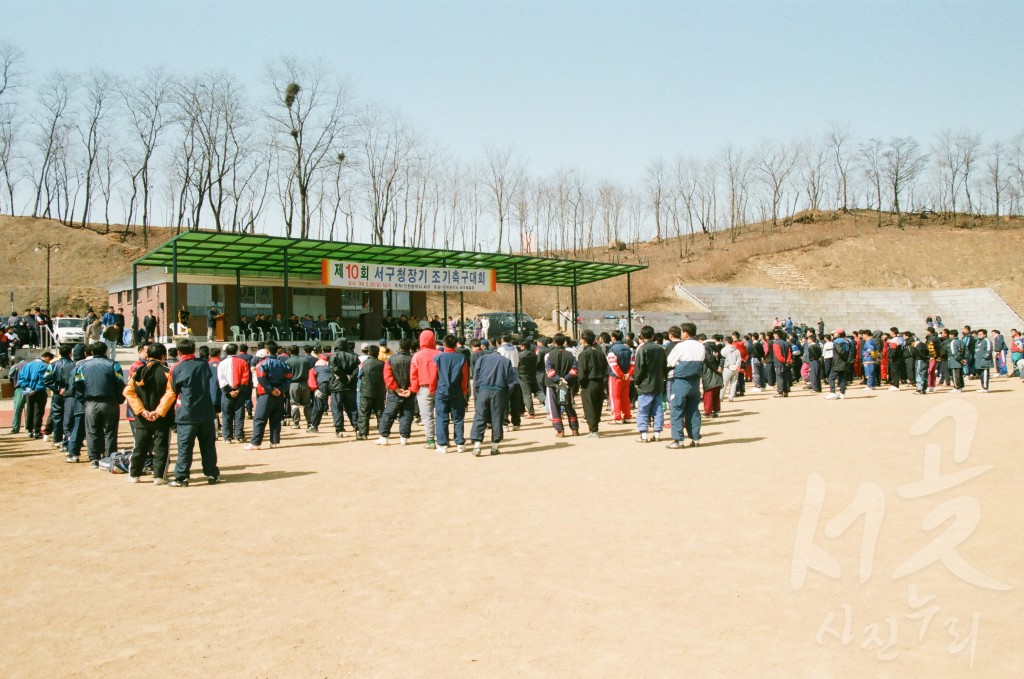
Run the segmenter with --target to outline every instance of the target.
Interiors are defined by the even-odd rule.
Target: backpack
[[[833,342],[833,357],[839,359],[844,363],[848,362],[850,355],[849,341],[844,339]]]

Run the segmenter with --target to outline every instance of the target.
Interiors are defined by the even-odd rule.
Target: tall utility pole
[[[33,250],[38,253],[44,249],[46,250],[47,264],[46,289],[46,310],[48,314],[52,312],[51,305],[51,251],[55,250],[59,251],[59,243],[41,243]]]

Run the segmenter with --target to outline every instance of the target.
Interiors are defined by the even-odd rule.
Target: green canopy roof
[[[514,255],[326,241],[216,232],[188,231],[177,236],[134,261],[135,266],[172,267],[176,245],[178,271],[193,271],[235,276],[236,270],[246,275],[284,276],[286,251],[289,277],[319,279],[322,259],[402,266],[423,266],[497,270],[497,282],[510,284],[516,281],[526,285],[571,286],[582,285],[645,269],[643,265],[610,263]]]

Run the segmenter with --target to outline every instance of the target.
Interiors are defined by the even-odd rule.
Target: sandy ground
[[[126,484],[123,477],[67,464],[45,444],[7,435],[0,437],[0,675],[12,677],[301,677],[380,676],[1012,677],[1024,669],[1019,623],[1024,613],[1024,563],[1019,536],[1024,513],[1019,416],[1024,385],[996,380],[991,394],[933,395],[854,390],[845,402],[829,402],[800,391],[787,400],[752,394],[723,408],[723,418],[705,421],[705,446],[679,451],[635,443],[632,428],[609,426],[603,440],[557,439],[539,418],[510,435],[501,457],[439,456],[419,446],[388,447],[286,431],[285,446],[251,454],[234,445],[218,449],[226,484],[178,489]],[[942,476],[990,465],[974,478],[926,482],[921,497],[908,497],[925,477],[925,444],[939,446]],[[932,542],[950,539],[956,552],[895,579],[893,572]],[[910,429],[936,407],[954,414],[920,437]],[[817,474],[825,489],[820,519],[811,500]],[[820,548],[801,585],[799,562]],[[954,422],[966,459],[953,460]],[[926,517],[940,508],[956,509],[931,526]],[[873,557],[862,558],[865,527]],[[849,529],[836,536],[844,508]],[[799,524],[810,540],[797,541]]]

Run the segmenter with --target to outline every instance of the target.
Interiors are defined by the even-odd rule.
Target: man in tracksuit
[[[378,358],[380,347],[372,344],[368,349],[368,356],[362,363],[359,370],[360,393],[358,422],[356,440],[367,440],[369,433],[369,419],[372,414],[376,418],[379,431],[381,416],[385,406],[386,392],[384,377],[384,363]]]
[[[513,430],[518,430],[521,425],[521,418],[526,406],[520,388],[514,393],[508,394],[506,409],[507,415]],[[506,332],[501,338],[502,344],[497,348],[495,353],[507,359],[517,374],[517,385],[518,379],[519,349],[512,344],[512,335]],[[474,398],[476,393],[474,389]]]
[[[532,419],[536,417],[534,395],[541,391],[537,381],[537,376],[539,365],[537,354],[531,350],[529,340],[523,340],[519,346],[519,359],[517,369],[523,403],[526,409],[528,418]],[[605,378],[602,374],[602,383]]]
[[[832,343],[832,356],[831,365],[828,376],[828,380],[830,391],[825,397],[827,400],[844,399],[848,380],[848,369],[852,362],[854,350],[853,344],[845,335],[844,330],[840,328],[835,331]]]
[[[74,387],[74,377],[78,367],[86,357],[86,348],[84,344],[77,344],[72,348],[71,357],[72,365],[65,368],[63,382],[67,385],[65,389],[64,412],[65,410],[64,423],[65,436],[64,449],[67,463],[79,463],[81,449],[84,442],[85,434],[84,418],[85,408],[84,402],[77,398]]]
[[[546,376],[545,361],[547,353],[551,350],[551,342],[546,337],[540,337],[537,341],[537,345],[534,352],[537,357],[537,363],[536,382],[537,388],[534,392],[535,397],[543,404],[546,404]]]
[[[973,366],[977,374],[980,384],[978,392],[987,393],[989,389],[990,372],[994,365],[993,344],[991,340],[987,338],[987,333],[985,329],[977,329],[976,336]]]
[[[216,377],[208,363],[195,356],[195,341],[186,338],[176,341],[179,359],[169,371],[167,388],[178,402],[175,418],[177,441],[177,459],[174,471],[174,478],[168,485],[172,487],[188,486],[195,445],[198,441],[203,472],[210,484],[215,484],[221,479],[217,463],[215,413],[212,397]]]
[[[292,376],[288,391],[291,408],[292,429],[300,429],[303,416],[309,428],[311,420],[311,394],[308,384],[308,375],[310,366],[305,357],[300,354],[300,348],[296,345],[291,345],[288,350],[289,356],[286,361]]]
[[[286,363],[276,356],[278,348],[276,342],[270,341],[265,345],[269,355],[257,364],[254,371],[257,395],[253,424],[253,433],[249,444],[245,446],[245,450],[260,450],[268,421],[270,426],[270,447],[275,448],[280,442],[282,421],[284,416],[283,406],[287,389],[291,382],[291,374]]]
[[[474,398],[474,415],[470,437],[473,443],[473,455],[481,456],[481,446],[488,423],[491,427],[491,455],[499,455],[499,445],[503,438],[503,428],[505,413],[509,406],[509,398],[522,393],[520,386],[518,372],[511,362],[499,352],[484,354],[477,360],[473,382]]]
[[[776,378],[777,397],[788,397],[791,385],[791,368],[793,361],[790,343],[786,340],[784,330],[774,330],[774,339],[771,345],[771,356]]]
[[[330,399],[330,405],[336,437],[341,438],[345,429],[346,415],[353,430],[357,427],[358,410],[356,398],[356,394],[359,364],[359,360],[353,351],[354,343],[348,340],[337,340],[334,351],[329,360],[329,365],[332,375],[329,385],[331,394]]]
[[[964,343],[960,340],[956,328],[949,331],[951,338],[949,348],[948,367],[951,377],[951,381],[953,388],[953,393],[961,393],[964,387],[963,372],[963,368],[966,361]]]
[[[89,345],[90,358],[84,360],[78,365],[74,377],[75,398],[85,404],[84,416],[85,432],[91,468],[99,469],[99,459],[116,451],[119,415],[119,406],[123,398],[124,381],[121,365],[107,358],[107,345],[103,342],[95,342]]]
[[[620,424],[625,424],[629,422],[631,416],[630,403],[630,384],[634,371],[632,351],[623,341],[623,333],[616,329],[612,334],[613,342],[609,348],[607,355],[607,359],[609,367],[608,376],[608,391],[613,423]]]
[[[820,394],[822,391],[822,363],[823,351],[814,332],[809,330],[807,333],[807,342],[806,355],[809,365],[809,385],[812,391]]]
[[[416,395],[411,389],[411,351],[414,341],[411,337],[403,337],[399,342],[399,350],[384,363],[384,380],[387,390],[385,407],[378,426],[379,437],[377,441],[377,445],[387,445],[393,425],[397,417],[399,423],[400,445],[406,445],[410,437],[416,406]]]
[[[329,355],[324,351],[316,360],[309,372],[307,383],[310,389],[312,398],[311,417],[307,433],[319,433],[319,425],[329,406],[331,372],[329,364]]]
[[[436,429],[434,393],[430,385],[437,381],[436,366],[432,359],[439,353],[436,347],[435,335],[432,330],[423,330],[419,336],[419,350],[412,356],[410,370],[410,390],[416,397],[421,420],[427,440],[425,448],[430,449],[436,449],[435,436]]]
[[[877,369],[878,349],[870,331],[863,331],[861,334],[862,341],[860,349],[861,353],[861,360],[866,383],[866,388],[871,391],[877,386],[878,382]]]
[[[226,443],[243,442],[244,436],[245,394],[250,392],[250,367],[246,360],[238,356],[238,345],[229,342],[224,348],[225,355],[217,369],[217,381],[220,392],[221,410],[221,427],[222,435]]]
[[[52,422],[50,429],[55,447],[61,447],[65,438],[64,421],[64,411],[66,395],[70,390],[70,383],[66,380],[74,364],[70,359],[72,347],[68,345],[61,345],[58,350],[59,358],[51,361],[44,375],[44,384],[52,393],[50,408],[50,418]]]
[[[558,438],[564,437],[563,411],[573,436],[579,436],[577,416],[573,401],[573,389],[576,383],[578,374],[578,364],[575,356],[565,348],[567,337],[559,333],[554,336],[554,347],[549,350],[545,357],[545,372],[547,391],[547,406],[548,414]],[[627,388],[625,394],[626,406],[628,410],[628,381],[624,381]]]
[[[167,348],[160,342],[147,346],[147,361],[130,376],[124,392],[127,402],[136,414],[136,427],[134,435],[134,447],[131,455],[128,482],[138,483],[148,457],[153,459],[153,485],[162,485],[166,483],[165,476],[169,453],[170,428],[173,417],[171,413],[176,401],[176,394],[168,387],[169,371],[164,363]]]
[[[640,435],[636,442],[645,443],[649,440],[648,431],[653,420],[653,441],[659,441],[664,423],[664,406],[663,395],[667,372],[667,355],[663,346],[653,341],[654,335],[653,327],[645,325],[640,330],[640,345],[636,351],[635,362],[635,380],[638,397],[637,426]]]
[[[581,331],[581,340],[584,346],[579,352],[577,358],[580,393],[585,419],[589,430],[588,438],[600,438],[599,427],[603,408],[605,387],[607,382],[608,368],[606,354],[595,346],[596,339],[595,334],[591,329]]]
[[[702,401],[700,383],[706,352],[705,345],[695,339],[696,329],[694,323],[681,323],[680,328],[682,340],[675,345],[667,358],[667,366],[672,375],[669,399],[673,442],[666,447],[673,449],[684,448],[684,432],[690,436],[692,446],[698,446],[701,439],[701,422],[700,405]]]
[[[463,355],[455,351],[456,339],[453,335],[447,335],[444,339],[444,351],[434,355],[431,360],[434,370],[430,385],[430,391],[434,399],[436,426],[436,448],[439,454],[447,453],[449,439],[448,422],[452,420],[455,442],[459,453],[464,452],[464,418],[469,379],[469,365]]]
[[[26,427],[29,439],[38,439],[43,438],[43,420],[47,402],[47,390],[45,382],[45,375],[50,362],[53,358],[53,353],[46,351],[38,358],[29,362],[21,369],[18,379],[19,386],[22,388],[26,405]]]

